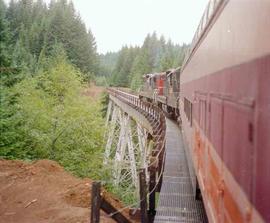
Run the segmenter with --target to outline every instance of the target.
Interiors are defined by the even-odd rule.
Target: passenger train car
[[[200,188],[209,221],[214,222],[231,222],[235,223],[248,222],[270,222],[270,152],[270,0],[212,0],[208,5],[194,38],[189,52],[181,69],[168,71],[163,85],[152,89],[152,95],[147,94],[147,87],[140,93],[140,97],[155,101],[168,112],[172,111],[176,117],[181,118],[181,125],[187,149],[196,176],[198,188]],[[159,87],[163,87],[163,91],[155,92]]]

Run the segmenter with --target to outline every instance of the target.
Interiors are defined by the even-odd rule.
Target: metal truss
[[[112,170],[112,181],[114,185],[122,189],[123,189],[123,193],[133,193],[134,196],[138,198],[139,194],[138,169],[143,168],[148,168],[151,151],[152,144],[150,140],[148,140],[148,131],[144,128],[137,122],[131,118],[128,114],[124,112],[114,103],[110,100],[108,107],[106,121],[107,131],[106,135],[107,141],[105,149],[104,158],[104,165],[105,165]],[[149,179],[149,176],[146,177]]]

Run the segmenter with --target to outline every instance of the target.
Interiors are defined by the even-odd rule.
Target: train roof
[[[143,75],[144,78],[151,78],[155,77],[162,76],[166,75],[166,72],[162,72],[160,73],[152,73]]]
[[[169,72],[165,72],[167,73],[167,77],[168,77],[175,73],[180,71],[181,69],[181,67],[178,67],[174,69],[170,69]]]
[[[209,0],[208,4],[203,14],[194,36],[191,43],[189,48],[187,52],[186,53],[185,57],[181,70],[183,70],[193,54],[199,43],[200,42],[201,42],[203,38],[202,38],[205,34],[207,29],[211,27],[210,24],[214,19],[213,19],[216,15],[219,9],[222,8],[223,3],[227,2],[229,0],[217,0],[213,1]]]

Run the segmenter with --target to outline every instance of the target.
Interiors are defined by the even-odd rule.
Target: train
[[[144,85],[139,94],[140,98],[157,104],[171,117],[178,121],[182,131],[187,154],[190,161],[190,173],[194,178],[195,195],[200,194],[204,203],[209,222],[225,223],[258,222],[270,222],[270,150],[270,0],[211,0],[207,6],[184,61],[181,67],[163,72],[144,75]]]

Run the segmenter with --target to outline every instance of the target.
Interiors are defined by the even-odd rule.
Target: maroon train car
[[[187,147],[193,163],[196,175],[201,191],[209,221],[218,223],[227,222],[239,223],[244,222],[270,222],[270,88],[270,0],[236,0],[220,1],[210,1],[193,41],[191,50],[182,68],[180,78],[180,100],[179,105],[182,121],[182,126]]]

